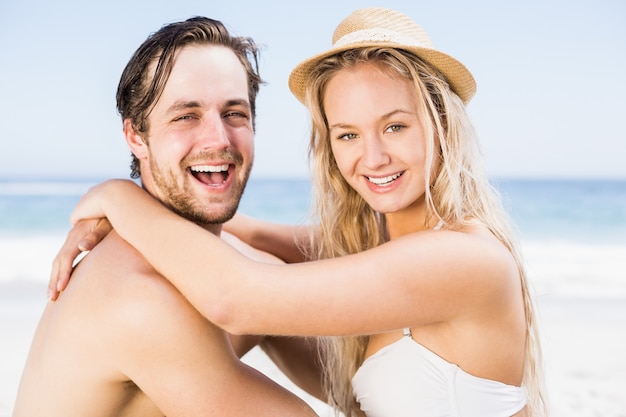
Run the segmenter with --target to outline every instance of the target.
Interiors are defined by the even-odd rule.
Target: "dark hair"
[[[117,109],[123,120],[130,119],[133,127],[137,133],[147,134],[149,130],[147,119],[163,91],[172,69],[175,55],[178,50],[190,44],[207,44],[223,46],[232,50],[239,59],[247,74],[248,82],[248,93],[254,127],[256,95],[262,82],[258,69],[259,51],[251,38],[232,36],[220,21],[204,17],[194,17],[184,21],[168,24],[149,36],[135,52],[123,71],[118,87],[116,98],[117,102]],[[139,160],[132,154],[131,171],[131,178],[138,178],[140,174]],[[154,73],[150,73],[150,67],[155,62]]]

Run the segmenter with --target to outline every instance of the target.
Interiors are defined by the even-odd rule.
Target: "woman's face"
[[[367,202],[374,210],[388,214],[424,208],[426,143],[418,102],[418,95],[412,82],[389,71],[384,71],[378,64],[362,63],[350,69],[341,70],[328,82],[323,103],[329,127],[331,148],[340,171],[345,179]]]

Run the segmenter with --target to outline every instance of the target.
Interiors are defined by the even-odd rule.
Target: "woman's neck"
[[[435,224],[432,225],[426,221],[426,208],[424,204],[417,207],[409,207],[400,211],[392,213],[385,213],[387,228],[390,240],[400,237],[407,234],[417,232],[435,227]]]

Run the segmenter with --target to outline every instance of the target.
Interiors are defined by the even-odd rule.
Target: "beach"
[[[537,316],[543,344],[546,379],[552,417],[626,417],[626,257],[626,182],[603,184],[578,183],[561,185],[550,182],[507,184],[506,200],[515,209],[514,216],[522,231],[522,247],[530,281],[536,296]],[[23,366],[34,331],[46,302],[46,287],[52,259],[63,241],[68,227],[67,218],[78,197],[89,184],[37,184],[26,187],[22,184],[0,182],[0,335],[0,417],[10,417]],[[308,202],[308,191],[302,182],[271,182],[251,184],[240,209],[249,214],[275,221],[293,222],[301,221]],[[243,360],[304,398],[322,416],[331,416],[327,406],[307,395],[292,384],[259,349],[254,349]]]

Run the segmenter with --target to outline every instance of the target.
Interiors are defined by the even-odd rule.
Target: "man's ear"
[[[123,123],[124,136],[129,147],[132,153],[140,160],[148,158],[148,147],[142,136],[136,132],[134,128],[130,119],[125,119]]]

